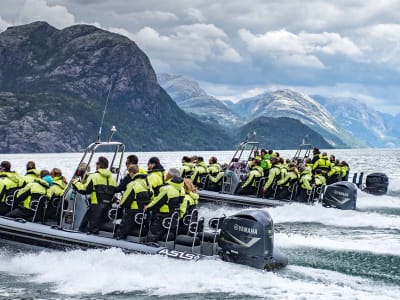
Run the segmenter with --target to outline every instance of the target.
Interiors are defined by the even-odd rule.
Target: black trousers
[[[274,198],[274,194],[276,196],[275,190],[273,189],[274,185],[271,185],[269,188],[264,191],[263,198]]]
[[[11,211],[11,207],[7,205],[3,202],[1,202],[0,205],[0,215],[5,215]]]
[[[104,224],[107,219],[107,213],[110,207],[110,203],[103,203],[99,204],[91,204],[89,208],[88,215],[88,224],[87,231],[94,234],[97,234],[103,224]]]
[[[135,220],[136,214],[141,213],[142,213],[142,211],[129,209],[125,208],[127,209],[124,209],[124,213],[120,224],[118,236],[121,238],[125,238],[129,235],[139,235],[141,225],[136,223]],[[142,230],[140,234],[141,236],[145,236],[147,234],[148,230],[148,221],[146,213],[143,217],[143,219]]]
[[[32,219],[34,216],[34,211],[32,211],[32,210],[20,207],[17,207],[17,208],[13,210],[6,214],[6,217],[15,218],[22,218],[28,221],[32,221]],[[36,222],[40,216],[39,216],[37,215],[35,219]]]
[[[147,240],[149,242],[156,242],[160,240],[161,236],[165,233],[166,233],[166,229],[162,226],[163,219],[171,216],[170,214],[156,213],[153,217],[151,221]]]
[[[279,199],[286,199],[290,200],[291,193],[288,188],[287,186],[278,186],[277,196],[274,198]],[[291,200],[295,200],[293,199],[291,199]],[[295,196],[294,194],[293,196]]]
[[[257,193],[257,187],[253,186],[247,186],[243,188],[241,187],[239,187],[236,193],[236,194],[241,195],[256,195]]]

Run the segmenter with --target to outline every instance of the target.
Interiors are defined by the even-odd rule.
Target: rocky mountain
[[[301,93],[288,89],[271,92],[267,92],[251,98],[243,99],[233,105],[234,111],[241,112],[241,115],[248,120],[253,120],[261,116],[274,117],[272,118],[286,117],[295,119],[300,121],[322,135],[333,147],[359,146],[362,142],[355,140],[344,130],[337,123],[332,115],[320,104],[310,97]]]
[[[241,125],[244,123],[242,119],[221,101],[209,95],[199,86],[198,82],[183,76],[167,74],[157,74],[159,84],[164,88],[174,101],[178,104],[181,109],[202,121],[208,123],[217,124],[228,127],[236,127]]]
[[[221,128],[204,124],[182,111],[158,83],[155,73],[148,58],[134,42],[123,36],[105,31],[93,26],[78,25],[59,30],[44,22],[36,22],[29,24],[9,28],[0,34],[0,100],[2,104],[0,108],[0,152],[30,152],[75,151],[80,150],[96,139],[105,102],[110,89],[109,105],[104,122],[103,132],[112,125],[116,125],[118,130],[116,137],[124,142],[130,151],[154,150],[232,149],[233,139]]]
[[[239,136],[244,137],[249,133],[256,132],[258,140],[269,149],[297,149],[300,143],[302,143],[303,138],[306,138],[306,142],[318,147],[325,149],[333,148],[320,134],[319,134],[298,120],[284,117],[274,118],[261,116],[242,126],[238,132]]]
[[[322,105],[333,115],[337,123],[338,123],[352,135],[366,142],[369,147],[394,147],[400,145],[399,129],[400,121],[400,116],[394,117],[390,115],[379,112],[356,99],[352,98],[325,97],[317,95],[313,95],[312,98],[319,102]]]

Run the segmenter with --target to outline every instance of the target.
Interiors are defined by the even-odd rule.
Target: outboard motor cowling
[[[366,176],[366,185],[364,191],[371,194],[376,195],[384,195],[386,194],[388,190],[389,180],[387,175],[383,173],[372,173]]]
[[[357,194],[357,190],[356,186],[352,183],[346,181],[342,181],[326,186],[322,201],[323,206],[328,207],[332,207],[344,210],[354,210],[356,207]]]
[[[238,213],[225,219],[222,225],[219,242],[219,246],[221,249],[220,254],[223,260],[258,268],[270,270],[286,266],[288,262],[287,258],[278,250],[274,248],[274,234],[273,221],[268,212],[261,210],[247,210]]]

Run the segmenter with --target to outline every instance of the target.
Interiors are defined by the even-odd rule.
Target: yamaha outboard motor
[[[287,257],[277,249],[274,249],[274,234],[273,221],[270,215],[265,210],[247,210],[238,213],[225,219],[222,225],[219,242],[220,252],[222,260],[246,265],[257,268],[270,270],[283,267],[287,265],[288,261]]]
[[[346,181],[342,181],[326,186],[322,201],[323,206],[328,207],[332,207],[344,210],[354,210],[356,207],[357,194],[357,190],[356,186],[352,183]]]
[[[373,173],[366,176],[366,185],[364,191],[371,194],[376,195],[382,195],[386,194],[388,190],[389,180],[387,175],[383,173]]]

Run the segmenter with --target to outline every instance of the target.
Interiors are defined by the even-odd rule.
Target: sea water
[[[289,266],[276,272],[266,272],[248,267],[210,259],[193,262],[180,261],[160,256],[125,254],[117,249],[102,250],[44,251],[28,247],[22,248],[0,242],[0,299],[177,299],[250,299],[400,299],[400,150],[386,149],[354,149],[350,150],[330,150],[337,158],[348,161],[352,172],[383,172],[389,176],[389,193],[384,196],[374,196],[358,191],[357,211],[345,211],[324,208],[319,205],[310,206],[296,203],[280,207],[267,209],[275,223],[275,245],[281,248],[289,257]],[[61,168],[66,176],[71,177],[81,157],[78,153],[57,154],[2,154],[0,159],[10,161],[16,171],[23,174],[26,161],[34,159],[39,169]],[[137,153],[140,165],[145,168],[147,160],[152,156],[158,156],[165,168],[179,167],[182,155],[202,155],[206,160],[211,156],[217,156],[221,162],[229,162],[233,151],[217,152],[185,152]],[[224,214],[229,215],[236,213],[238,208],[208,205],[200,208],[200,214],[208,218]],[[295,151],[280,151],[282,157],[291,157]]]

